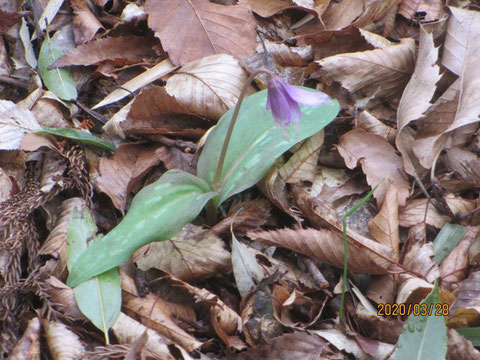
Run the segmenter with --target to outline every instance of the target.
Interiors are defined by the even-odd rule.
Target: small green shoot
[[[382,179],[368,194],[357,203],[354,207],[347,211],[342,220],[343,231],[342,232],[343,237],[344,253],[344,261],[342,283],[342,291],[340,305],[340,320],[343,325],[345,322],[344,308],[346,289],[348,269],[348,252],[347,229],[347,220],[349,216],[350,216],[370,199],[374,192],[383,181],[385,179]]]

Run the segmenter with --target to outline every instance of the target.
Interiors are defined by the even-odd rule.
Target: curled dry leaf
[[[212,3],[205,0],[178,0],[174,2],[167,0],[147,0],[145,4],[145,11],[148,15],[148,26],[155,31],[155,35],[161,40],[163,48],[167,51],[173,63],[181,65],[211,55],[223,53],[233,55],[240,59],[247,57],[253,52],[256,37],[254,17],[246,7],[240,5],[224,6]]]
[[[98,167],[98,175],[93,181],[99,189],[110,197],[115,207],[123,213],[130,193],[136,185],[148,172],[153,167],[159,164],[160,160],[155,152],[156,148],[137,143],[120,144],[112,158],[101,158]]]
[[[403,39],[398,45],[392,45],[384,48],[360,52],[341,54],[322,59],[316,62],[335,80],[341,83],[343,87],[353,94],[358,92],[357,96],[361,97],[386,97],[394,99],[399,96],[414,69],[415,53],[415,43],[413,39]]]
[[[86,350],[79,337],[64,324],[57,321],[42,319],[42,326],[44,330],[49,349],[53,359],[58,359],[73,360],[82,356]]]
[[[343,246],[343,241],[341,235],[331,231],[323,229],[319,230],[309,228],[295,230],[286,228],[278,230],[254,232],[249,232],[248,235],[251,239],[270,246],[280,246],[330,264],[339,268],[343,268],[343,261],[344,257]],[[368,274],[385,274],[391,271],[398,271],[399,268],[396,262],[393,249],[356,234],[355,238],[349,237],[348,266],[350,271]]]
[[[231,269],[230,253],[225,248],[224,242],[211,231],[195,225],[187,224],[180,232],[168,241],[151,243],[139,249],[133,256],[133,260],[141,270],[146,271],[151,268],[155,268],[169,273],[184,281],[200,281],[217,275]]]
[[[70,5],[72,8],[74,15],[72,22],[72,29],[76,45],[86,43],[92,39],[99,29],[103,29],[102,25],[91,11],[88,3],[87,3],[82,0],[70,0]]]
[[[380,183],[382,179],[390,179],[397,189],[398,206],[404,206],[407,198],[409,197],[409,183],[403,169],[402,159],[396,154],[395,150],[385,139],[378,135],[368,133],[360,129],[355,129],[350,131],[341,137],[337,148],[341,156],[343,157],[348,168],[352,169],[361,163],[362,170],[366,175],[368,183],[372,188]],[[383,182],[374,193],[374,197],[376,198],[379,205],[383,203],[387,189],[387,183]]]
[[[436,228],[441,229],[445,223],[449,221],[448,217],[439,213],[435,207],[426,199],[416,199],[407,202],[407,204],[403,210],[401,210],[399,217],[400,226],[405,227],[410,227],[423,222]],[[445,200],[454,214],[458,214],[459,215],[467,213],[475,208],[475,202],[473,201],[454,196],[452,193],[445,196]]]
[[[70,222],[74,208],[81,213],[87,206],[84,199],[80,198],[71,198],[63,202],[61,206],[60,213],[55,224],[55,226],[51,231],[39,251],[39,255],[48,256],[52,257],[55,262],[55,267],[51,270],[50,274],[61,280],[65,281],[67,276],[66,268],[67,266],[67,229],[70,223]]]
[[[378,214],[369,222],[368,227],[373,239],[391,248],[395,251],[397,259],[399,254],[399,230],[397,189],[393,182],[389,180],[384,202]]]
[[[400,320],[387,318],[380,318],[366,310],[360,302],[357,306],[353,315],[357,322],[360,328],[372,338],[386,343],[395,344],[403,330],[404,322]]]
[[[337,329],[329,329],[327,330],[315,330],[311,332],[322,337],[338,349],[346,352],[353,355],[355,359],[367,359],[367,355],[365,353],[362,349],[357,341],[351,338],[346,335],[341,331]]]
[[[153,48],[158,41],[152,38],[133,36],[128,37],[107,37],[96,40],[84,45],[79,45],[73,50],[68,52],[56,60],[49,68],[54,68],[75,65],[80,65],[84,66],[93,65],[97,65],[104,62],[110,62],[117,66],[123,66],[143,62],[144,59],[155,56]]]
[[[357,120],[357,126],[362,129],[370,133],[374,134],[379,135],[386,139],[389,144],[394,144],[397,131],[391,127],[386,125],[374,116],[368,111],[364,110],[358,115]]]
[[[124,343],[133,344],[143,335],[146,330],[148,337],[145,347],[148,353],[157,358],[168,360],[174,360],[175,358],[170,352],[168,345],[170,343],[155,331],[148,328],[137,321],[121,312],[117,320],[112,326],[112,330],[120,343]]]
[[[236,59],[229,55],[222,54],[205,57],[185,65],[172,76],[168,79],[166,87],[167,93],[175,98],[177,102],[194,114],[198,116],[210,119],[217,120],[231,107],[236,104],[239,95],[244,84],[247,79],[247,75]],[[251,88],[247,95],[253,91]]]
[[[10,353],[8,359],[20,359],[33,360],[40,359],[41,357],[40,338],[41,340],[41,324],[39,318],[35,317],[30,320],[27,327],[22,336]]]
[[[469,262],[469,250],[474,242],[476,242],[480,231],[479,227],[473,227],[469,226],[463,235],[462,239],[458,244],[443,261],[440,267],[441,281],[442,288],[451,289],[453,284],[455,285],[466,278]]]
[[[120,127],[123,133],[129,135],[176,135],[195,139],[200,137],[204,132],[203,128],[209,124],[201,120],[185,107],[178,102],[174,97],[169,95],[163,87],[153,85],[144,88],[136,98],[131,106],[126,119],[120,123]]]
[[[397,110],[397,121],[398,133],[396,139],[396,143],[397,147],[402,154],[405,171],[412,175],[418,167],[413,156],[409,146],[408,137],[404,130],[407,125],[413,121],[420,119],[430,106],[430,102],[436,89],[436,84],[440,78],[440,68],[436,63],[438,59],[438,49],[434,45],[432,34],[428,34],[425,30],[420,29],[420,40],[419,51],[414,72],[404,91]]]
[[[262,44],[257,44],[256,51],[259,53],[263,53],[266,49],[269,56],[271,56],[277,65],[281,67],[303,67],[309,65],[313,58],[313,47],[309,45],[310,46],[300,46],[294,47],[288,46],[283,43],[279,43],[272,41],[266,40],[264,41],[265,49]]]

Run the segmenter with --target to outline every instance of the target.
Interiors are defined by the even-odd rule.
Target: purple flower
[[[330,97],[322,92],[305,90],[291,85],[283,79],[275,76],[271,76],[268,82],[268,91],[266,108],[272,112],[275,122],[282,127],[285,128],[292,123],[297,124],[301,118],[301,112],[298,103],[311,106],[314,106],[331,103]]]

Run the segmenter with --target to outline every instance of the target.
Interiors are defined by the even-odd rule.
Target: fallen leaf
[[[255,24],[253,16],[249,10],[242,6],[224,6],[212,3],[205,0],[180,0],[173,2],[166,0],[147,0],[145,4],[145,11],[148,15],[148,26],[155,32],[155,36],[161,40],[164,50],[168,52],[170,58],[174,64],[181,65],[215,54],[229,54],[242,59],[252,54],[255,44]]]
[[[168,94],[164,87],[150,85],[142,90],[140,94],[135,99],[131,106],[126,119],[118,124],[125,135],[176,135],[191,138],[198,138],[205,132],[204,128],[209,124],[194,115],[191,111],[177,101],[176,98]]]
[[[409,79],[414,69],[415,53],[415,44],[413,39],[404,39],[397,45],[392,45],[384,48],[353,53],[346,53],[328,57],[316,62],[335,80],[340,82],[344,88],[362,98],[367,97],[386,97],[394,99],[398,97]]]
[[[40,129],[40,126],[32,113],[28,110],[24,110],[11,101],[4,100],[0,100],[0,149],[5,150],[16,150],[20,145],[21,141],[25,134]]]
[[[223,54],[206,57],[187,64],[180,69],[171,77],[167,80],[166,90],[169,95],[174,97],[178,102],[192,113],[199,116],[214,120],[218,120],[227,110],[236,104],[238,97],[243,86],[247,79],[247,75],[236,59],[229,55]],[[253,89],[250,89],[247,94],[251,94]]]
[[[70,0],[70,5],[72,8],[74,16],[72,22],[72,29],[76,45],[85,43],[91,40],[99,30],[104,28],[99,21],[91,11],[88,3],[86,3],[82,0]]]
[[[80,357],[84,354],[86,350],[78,335],[71,330],[64,324],[62,322],[46,319],[42,319],[42,327],[45,332],[45,337],[47,341],[49,349],[53,358],[60,359],[72,359],[76,357]]]
[[[448,339],[447,357],[454,359],[480,359],[480,351],[475,348],[470,341],[460,334],[454,329],[448,329],[447,335]]]
[[[137,250],[132,259],[142,271],[146,271],[151,268],[155,268],[169,273],[184,281],[197,281],[204,280],[231,269],[230,253],[225,248],[224,242],[210,231],[194,225],[187,224],[180,232],[169,240],[164,242],[153,242]]]
[[[285,228],[284,229],[267,231],[253,232],[249,232],[248,236],[253,240],[269,246],[279,246],[327,263],[339,268],[343,268],[344,253],[343,252],[343,241],[340,235],[328,230],[322,229],[318,230],[309,228],[296,230]],[[348,255],[348,267],[350,271],[368,274],[385,274],[391,271],[399,270],[395,260],[395,256],[392,249],[366,238],[357,235],[354,239],[348,239],[349,248]]]
[[[402,159],[396,154],[395,149],[380,136],[368,133],[360,129],[355,129],[350,131],[341,137],[337,148],[341,156],[343,157],[348,168],[353,169],[360,163],[363,173],[366,175],[368,183],[372,188],[380,183],[382,178],[391,180],[398,190],[397,197],[399,206],[404,206],[409,194],[410,187],[403,169]],[[387,189],[387,183],[383,182],[373,194],[380,206],[383,203]]]
[[[146,58],[152,57],[156,54],[152,48],[155,46],[156,42],[153,38],[140,37],[136,36],[128,37],[107,37],[96,40],[83,45],[79,45],[73,50],[56,59],[49,69],[74,65],[80,65],[84,66],[93,65],[97,65],[106,62],[110,62],[117,66],[123,66],[142,62]]]
[[[456,295],[457,300],[454,305],[450,309],[450,315],[447,320],[448,327],[458,328],[461,327],[476,327],[480,325],[480,309],[479,288],[478,283],[480,279],[480,274],[477,270],[470,274],[470,276],[457,284]]]
[[[330,0],[302,0],[298,1],[282,0],[240,0],[239,3],[245,5],[250,8],[254,12],[260,16],[266,18],[270,17],[280,12],[291,9],[295,9],[300,10],[309,11],[315,14],[321,15],[327,7]]]
[[[14,347],[9,354],[9,358],[14,359],[20,359],[33,360],[41,358],[41,349],[40,345],[41,333],[41,325],[40,321],[38,317],[33,317],[28,323],[27,327],[24,332],[22,336]]]
[[[379,135],[386,139],[388,143],[393,145],[395,141],[395,138],[397,134],[397,130],[393,129],[393,128],[386,125],[374,116],[368,111],[364,110],[358,115],[357,122],[357,126],[362,129],[370,133],[374,134]]]
[[[156,147],[148,146],[138,143],[126,143],[120,145],[112,158],[101,158],[98,167],[98,176],[94,177],[94,182],[99,189],[110,197],[115,207],[123,213],[128,200],[128,196],[137,183],[144,177],[151,168],[159,164],[160,160],[156,155]]]

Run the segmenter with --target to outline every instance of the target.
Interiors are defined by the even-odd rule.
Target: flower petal
[[[283,126],[291,122],[291,111],[290,107],[292,102],[296,104],[293,100],[289,98],[287,93],[283,91],[283,86],[277,86],[274,84],[269,87],[267,98],[267,110],[270,110],[272,112],[275,122]]]
[[[326,94],[322,92],[318,91],[310,91],[298,88],[287,83],[283,86],[285,86],[289,96],[295,101],[304,105],[313,106],[327,104],[331,103],[331,98]]]

